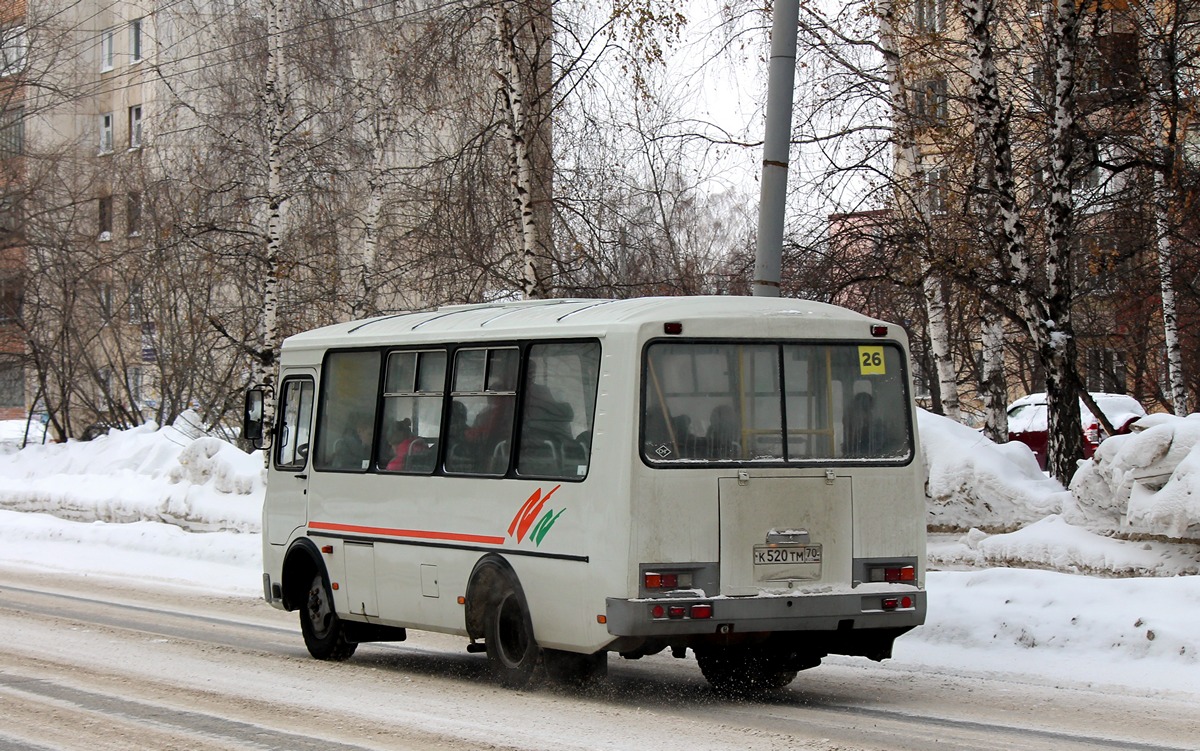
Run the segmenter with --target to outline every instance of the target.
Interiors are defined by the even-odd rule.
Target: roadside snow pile
[[[246,532],[259,531],[263,488],[261,455],[247,455],[220,439],[188,437],[187,427],[193,420],[188,416],[181,428],[146,424],[130,430],[114,431],[93,441],[30,446],[14,454],[0,456],[0,508],[24,512],[44,512],[72,521],[124,523],[142,521],[163,521],[194,531],[234,530]]]
[[[927,559],[931,567],[1018,567],[1047,569],[1068,573],[1109,577],[1165,577],[1200,574],[1200,545],[1115,539],[1069,524],[1061,515],[1052,515],[1009,534],[990,535],[973,528],[965,536],[931,535],[927,548]]]
[[[45,439],[46,427],[40,422],[21,419],[17,420],[0,420],[0,454],[13,453],[20,450],[23,446],[42,443]]]
[[[1021,652],[1037,649],[1038,660],[1052,660],[1055,655],[1090,655],[1101,662],[1072,669],[1097,667],[1106,674],[1117,662],[1136,667],[1140,660],[1152,659],[1151,664],[1141,663],[1141,670],[1180,669],[1184,677],[1200,663],[1200,643],[1193,620],[1200,605],[1200,577],[1108,579],[1085,577],[1050,571],[1015,571],[997,568],[971,572],[933,572],[929,577],[930,596],[927,624],[897,642],[897,658],[903,659],[914,642],[943,649],[959,648],[994,654],[998,663],[1019,661]],[[1195,686],[1194,675],[1182,679]]]
[[[980,432],[938,415],[918,409],[920,441],[928,478],[927,521],[932,529],[961,529],[980,528],[992,531],[1010,531],[1060,511],[1066,493],[1059,483],[1046,477],[1039,467],[1032,451],[1022,443],[995,444]]]
[[[1071,485],[1072,502],[1065,504],[1064,515],[1071,523],[1129,533],[1162,536],[1173,539],[1200,539],[1200,413],[1181,418],[1157,413],[1138,421],[1139,432],[1111,437],[1100,445],[1091,461],[1082,463]]]

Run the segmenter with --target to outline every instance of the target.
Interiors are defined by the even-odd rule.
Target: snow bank
[[[122,431],[115,430],[92,441],[30,446],[18,452],[0,456],[0,509],[27,512],[44,512],[73,521],[126,523],[146,520],[167,522],[192,531],[257,531],[261,523],[261,507],[264,487],[261,455],[248,455],[218,438],[192,438],[192,416],[184,416],[183,422],[159,430],[153,423]]]
[[[966,565],[980,567],[1033,567],[1071,573],[1109,577],[1165,577],[1200,574],[1200,545],[1114,539],[1069,524],[1062,516],[1052,515],[1022,529],[1006,534],[990,535],[974,528],[963,536],[932,535],[926,555],[930,566],[951,568]]]
[[[1110,438],[1101,444],[1092,460],[1082,464],[1071,484],[1072,502],[1067,504],[1064,513],[1070,522],[1091,527],[1178,539],[1200,539],[1200,413],[1181,418],[1157,413],[1138,421],[1139,432]]]
[[[1200,606],[1200,577],[1106,579],[1076,576],[1054,571],[1019,571],[991,569],[983,571],[931,573],[929,580],[930,599],[927,623],[895,644],[902,651],[907,641],[987,651],[1016,661],[1015,651],[1022,653],[1102,655],[1105,667],[1123,661],[1142,662],[1142,669],[1171,666],[1192,673],[1192,685],[1200,662],[1200,644],[1193,619]]]
[[[980,432],[943,417],[919,409],[918,426],[928,481],[927,519],[933,529],[968,529],[973,527],[992,530],[1012,530],[1060,511],[1066,493],[1059,483],[1047,478],[1040,469],[1033,453],[1026,445],[1016,442],[995,444]]]

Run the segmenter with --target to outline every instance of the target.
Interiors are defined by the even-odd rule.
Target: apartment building
[[[1153,151],[1147,129],[1150,103],[1147,58],[1153,44],[1150,33],[1170,34],[1186,59],[1198,36],[1187,9],[1155,6],[1162,28],[1146,22],[1142,5],[1117,0],[1080,6],[1083,17],[1075,93],[1078,113],[1074,183],[1073,318],[1079,349],[1078,371],[1089,389],[1131,393],[1148,404],[1168,393],[1153,212],[1156,198],[1151,192]],[[982,275],[994,253],[995,231],[986,230],[990,207],[981,188],[990,166],[978,160],[972,120],[967,34],[959,7],[946,0],[915,0],[898,6],[897,42],[901,60],[899,71],[907,96],[897,108],[895,163],[897,216],[921,228],[919,241],[928,245],[934,257],[955,257],[959,276]],[[1044,2],[1015,5],[998,4],[994,43],[1002,96],[1009,113],[1017,197],[1030,244],[1045,244],[1048,161],[1046,150],[1052,62],[1046,48]],[[1195,80],[1184,84],[1162,129],[1177,137],[1174,206],[1188,206],[1187,187],[1198,164],[1186,156]],[[1008,358],[1012,396],[1039,389],[1040,373],[1019,326],[1012,326]],[[1172,217],[1176,270],[1194,268],[1196,226],[1178,214]],[[954,299],[965,345],[970,347],[972,302]],[[1181,327],[1189,337],[1198,312],[1193,297],[1181,301]],[[1195,346],[1187,345],[1189,373],[1200,367]],[[975,364],[958,362],[958,370],[969,380]],[[855,226],[841,217],[841,228]]]
[[[27,41],[24,0],[6,0],[0,3],[0,419],[22,418],[26,411],[24,348],[20,330],[21,303],[23,286],[23,246],[20,239],[18,203],[25,147],[25,90],[22,84],[22,74],[27,64]]]

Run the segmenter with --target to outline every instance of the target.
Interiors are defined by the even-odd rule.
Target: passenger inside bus
[[[418,469],[424,469],[422,460],[424,454],[428,452],[429,447],[426,441],[411,430],[411,420],[405,418],[396,423],[392,428],[388,443],[392,445],[393,455],[386,465],[387,471],[400,471]]]
[[[895,449],[888,427],[876,414],[873,395],[865,392],[856,393],[846,414],[845,427],[844,452],[846,456],[856,458],[889,456]]]
[[[714,407],[710,415],[709,425],[706,434],[706,450],[707,458],[728,460],[736,458],[740,455],[739,428],[737,417],[732,406],[725,404]]]
[[[531,359],[528,364],[526,381],[523,426],[527,436],[534,439],[564,440],[572,438],[572,422],[574,418],[574,412],[570,404],[558,400],[548,385],[537,381],[537,362]]]
[[[368,414],[360,412],[352,412],[344,424],[342,436],[335,441],[329,464],[331,469],[365,469],[371,457],[371,444],[373,428],[372,419]]]
[[[513,372],[513,368],[506,365],[489,376],[487,391],[492,392],[486,398],[486,403],[468,427],[461,432],[462,439],[454,448],[457,457],[453,463],[455,471],[470,471],[492,473],[502,473],[508,464],[508,446],[512,431],[515,401],[513,390],[516,379]]]

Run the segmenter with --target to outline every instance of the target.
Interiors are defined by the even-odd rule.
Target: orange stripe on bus
[[[501,536],[490,536],[419,530],[396,529],[342,524],[315,521],[308,524],[309,529],[346,532],[396,537],[490,544],[499,545],[504,543],[505,538]]]

